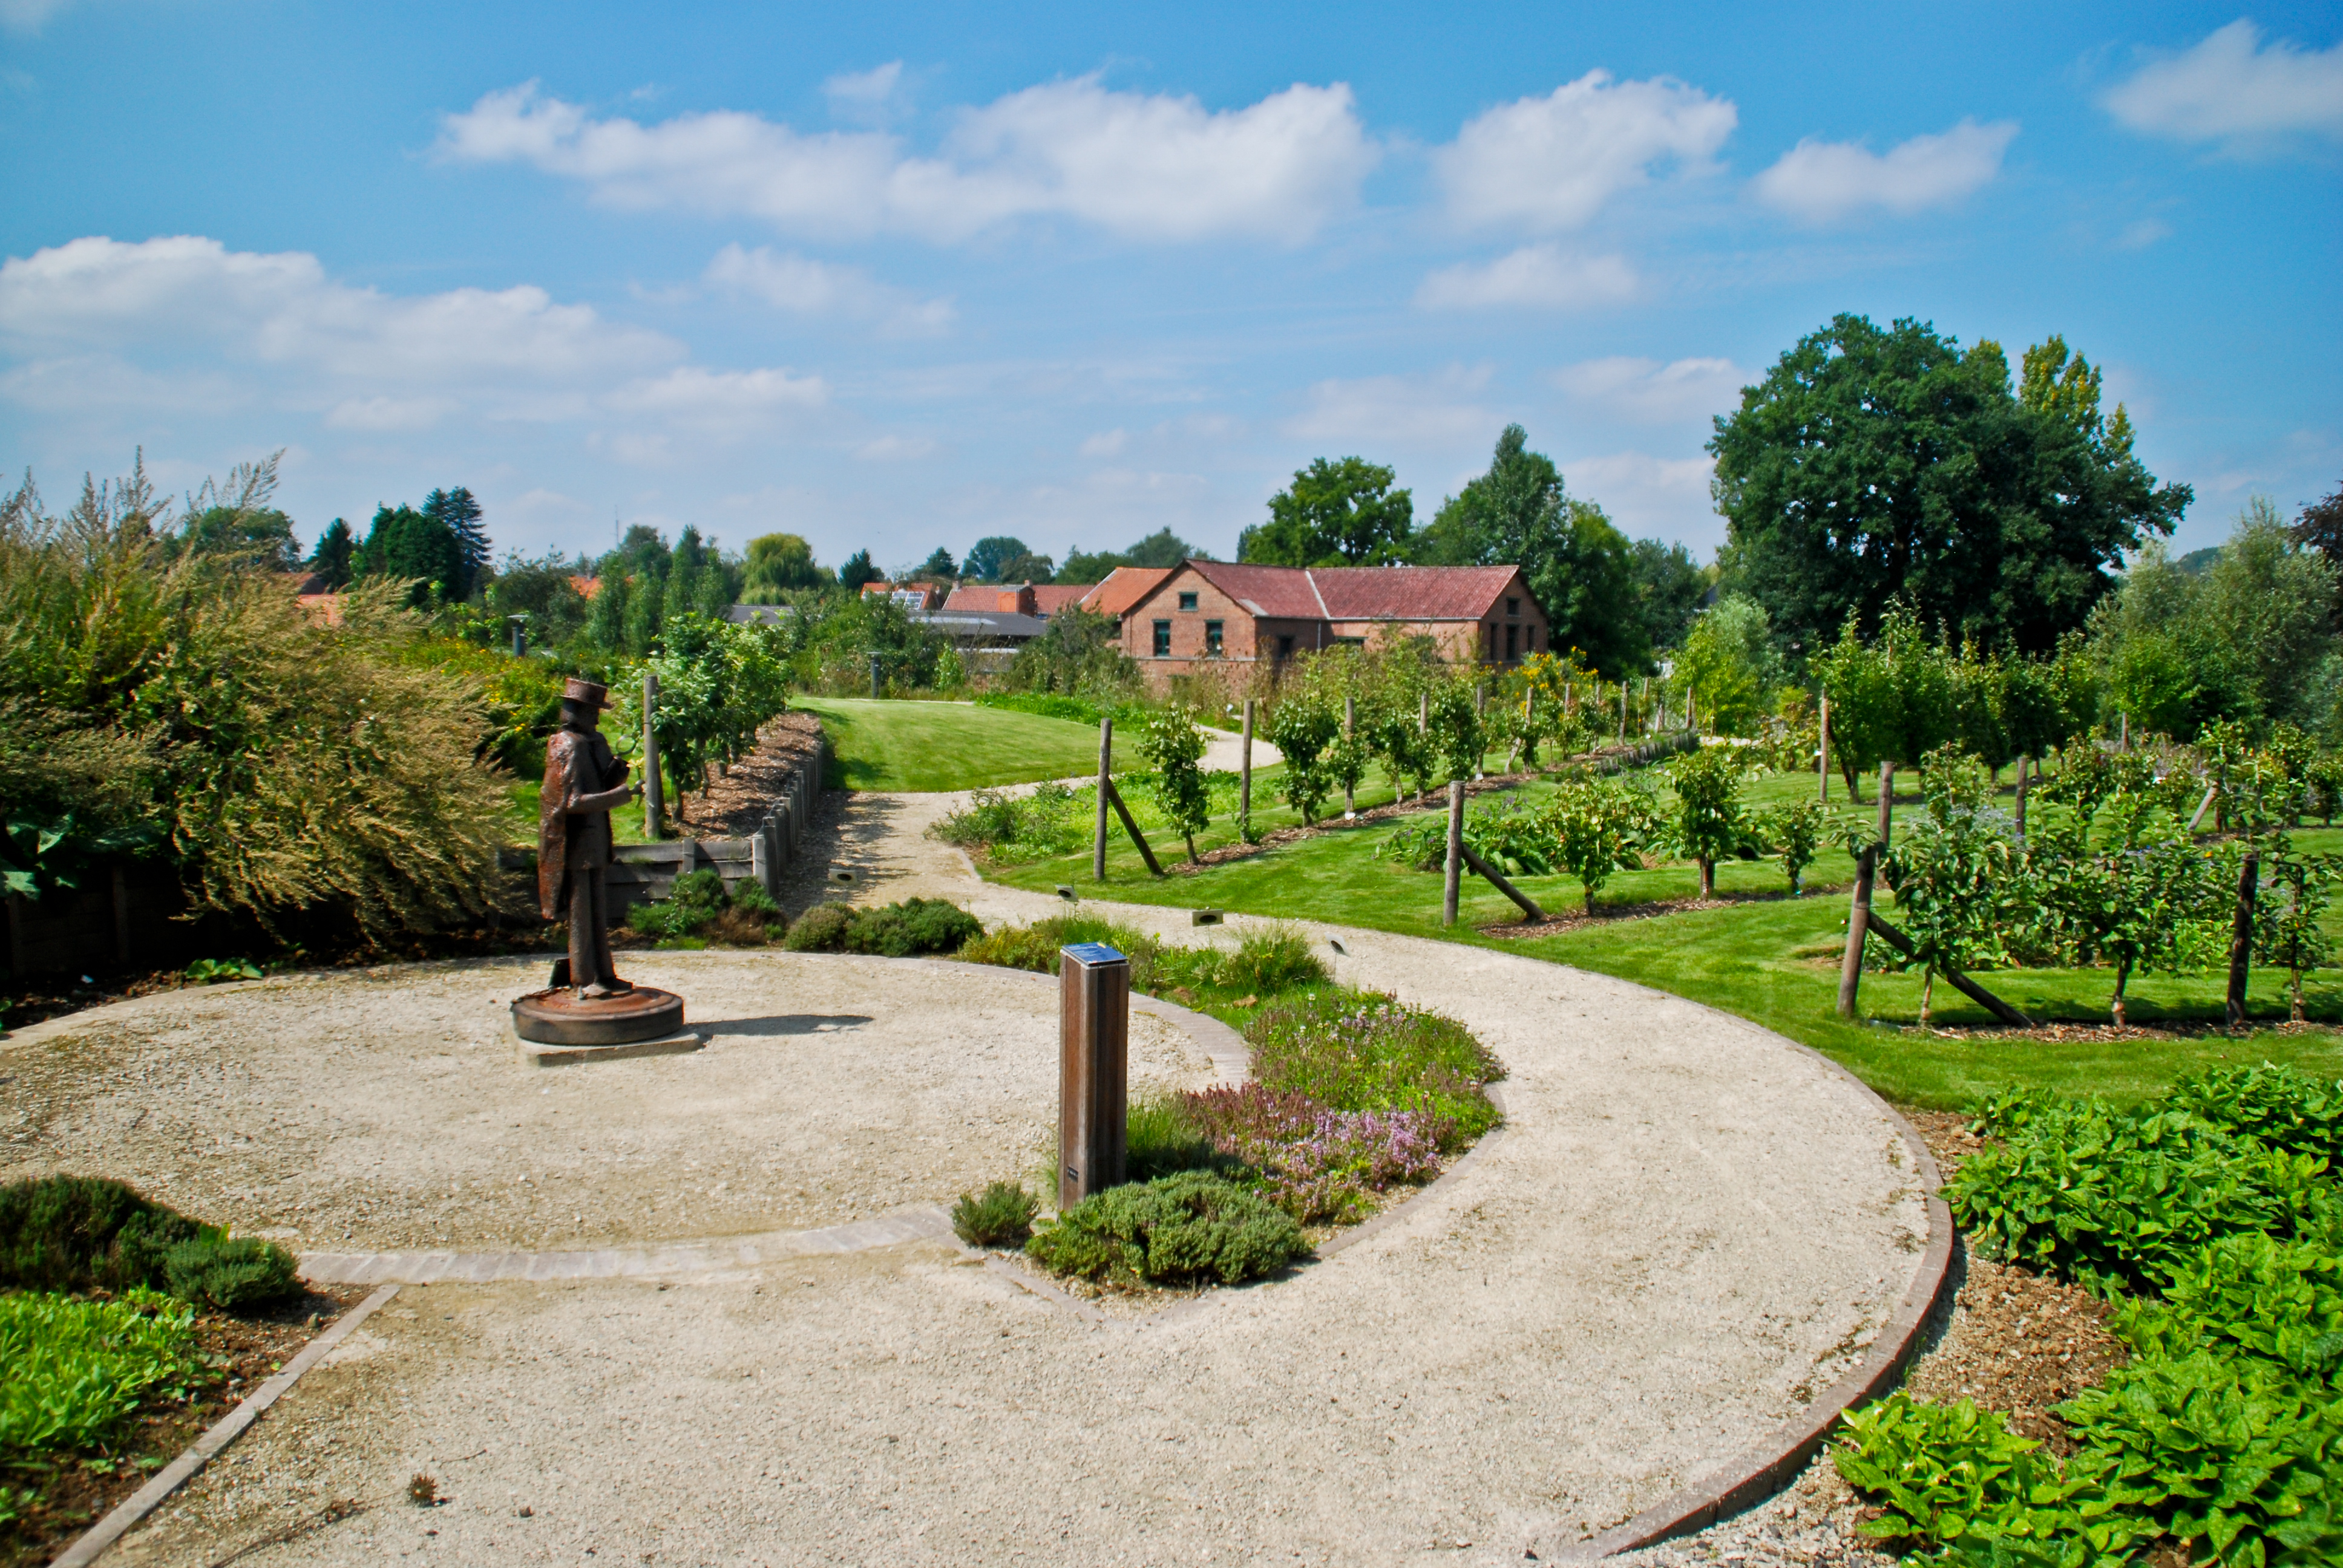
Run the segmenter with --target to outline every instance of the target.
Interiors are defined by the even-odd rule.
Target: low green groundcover
[[[2183,1079],[2167,1098],[2128,1111],[2030,1091],[1988,1101],[1978,1123],[1995,1144],[1966,1161],[1945,1193],[1956,1217],[1979,1250],[2078,1281],[2120,1303],[2110,1325],[2133,1355],[2104,1382],[2055,1408],[2079,1450],[2058,1461],[1968,1401],[1941,1406],[1897,1395],[1848,1417],[1835,1460],[1842,1474],[1885,1507],[1865,1532],[1929,1560],[1989,1568],[2018,1563],[2075,1568],[2181,1559],[2258,1567],[2343,1562],[2343,1191],[2331,1163],[2343,1136],[2343,1087],[2270,1066],[2214,1070]]]
[[[120,1300],[83,1300],[42,1292],[0,1294],[0,1452],[79,1451],[102,1442],[150,1396],[182,1399],[213,1374],[196,1346],[193,1307],[167,1296],[135,1288]]]
[[[1291,1215],[1240,1187],[1208,1172],[1192,1170],[1150,1181],[1115,1187],[1089,1197],[1028,1241],[1027,1251],[1052,1271],[1098,1280],[1170,1284],[1214,1280],[1228,1285],[1276,1271],[1312,1250]]]

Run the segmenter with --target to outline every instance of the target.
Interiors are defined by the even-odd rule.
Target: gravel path
[[[1815,1057],[1754,1026],[1633,986],[1500,952],[1346,930],[1338,973],[1463,1018],[1507,1063],[1508,1131],[1469,1170],[1340,1256],[1149,1322],[1086,1322],[940,1241],[668,1281],[412,1286],[124,1548],[136,1563],[367,1563],[423,1553],[465,1562],[912,1563],[1506,1562],[1550,1558],[1729,1459],[1856,1362],[1902,1298],[1919,1261],[1926,1218],[1912,1160],[1883,1109]],[[949,799],[860,797],[843,804],[837,839],[858,900],[954,895],[990,921],[1063,908],[1054,900],[973,882],[957,853],[918,834]],[[784,1121],[710,1095],[675,1125],[689,1157],[750,1171]],[[970,1171],[1016,1141],[981,1130],[919,1119],[894,1096],[869,1099],[859,1117],[935,1161],[959,1131]],[[715,1201],[668,1164],[640,1168],[651,1214],[708,1221]],[[694,1058],[641,1062],[633,1118],[655,1119]],[[1178,910],[1111,911],[1187,940],[1199,938]],[[412,1474],[433,1475],[449,1502],[427,1510],[400,1501]],[[789,973],[788,959],[749,954],[718,960],[744,977]],[[880,1199],[878,1171],[850,1167],[840,1186]],[[887,1076],[865,1070],[827,1096],[844,1102]],[[1004,1017],[952,1049],[1025,1028]],[[808,866],[799,900],[820,896],[822,866]],[[478,1076],[545,1080],[483,1061]]]

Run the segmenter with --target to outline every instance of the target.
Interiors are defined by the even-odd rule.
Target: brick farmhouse
[[[1297,654],[1394,637],[1428,636],[1448,662],[1508,665],[1548,648],[1548,619],[1516,567],[1407,567],[1304,568],[1189,559],[1173,568],[1121,612],[1121,646],[1156,686],[1212,664],[1281,663]]]

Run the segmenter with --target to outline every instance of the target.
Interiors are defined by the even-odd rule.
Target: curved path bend
[[[1342,931],[1345,979],[1464,1020],[1508,1065],[1507,1130],[1467,1167],[1336,1255],[1278,1281],[1137,1321],[1078,1317],[934,1235],[660,1277],[447,1282],[405,1290],[124,1546],[130,1563],[377,1563],[398,1554],[482,1563],[1517,1563],[1565,1555],[1728,1463],[1865,1361],[1921,1273],[1929,1230],[1925,1158],[1877,1099],[1815,1055],[1750,1024],[1628,984],[1497,951]],[[880,1021],[898,1010],[878,975],[778,955],[663,955],[641,967],[746,1019],[868,1018],[869,1022],[718,1037],[709,1052],[528,1074],[471,1033],[517,986],[513,965],[430,966],[380,976],[382,1037],[429,1037],[437,1093],[488,1113],[479,1123],[538,1166],[531,1187],[636,1194],[639,1241],[862,1221],[962,1185],[949,1155],[955,1099],[1002,1130],[970,1139],[985,1159],[1045,1134],[1050,1103],[1032,1106],[1021,1133],[1001,1093],[1049,1081],[1053,1022],[992,999],[992,977],[970,973],[968,1017],[920,1001],[939,1051]],[[204,1181],[231,1219],[262,1213],[270,1193],[236,1191],[234,1151],[297,1141],[323,1171],[365,1146],[365,1108],[306,1126],[293,1104],[251,1102],[281,1122],[236,1127],[239,1016],[268,1004],[336,1028],[335,1000],[306,979],[146,1000],[27,1032],[0,1046],[0,1075],[36,1078],[43,1059],[85,1086],[3,1129],[7,1172],[78,1162],[76,1148]],[[942,804],[930,798],[855,798],[840,828],[858,899],[956,896],[989,920],[1034,918],[1057,901],[974,881],[953,852],[917,835]],[[322,1251],[401,1241],[396,1215],[357,1211],[354,1199],[287,1218],[290,1240]],[[638,1108],[589,1127],[581,1107],[492,1128],[525,1095],[615,1095]],[[123,1126],[196,1083],[223,1092],[151,1146]],[[769,1172],[761,1221],[709,1197],[710,1168]],[[833,1192],[809,1191],[821,1151],[779,1119],[804,1114],[857,1162]],[[548,1219],[485,1184],[482,1236]],[[433,1166],[501,1145],[460,1136],[469,1110],[442,1115]],[[1115,910],[1180,940],[1231,940],[1177,911]],[[1164,1081],[1202,1081],[1202,1054],[1168,1038],[1155,1050]],[[430,1473],[451,1502],[420,1510],[398,1501],[408,1476]],[[658,1138],[612,1152],[596,1143],[631,1120]],[[899,1056],[926,1111],[883,1095]],[[969,1050],[1003,1060],[964,1082],[950,1064]]]

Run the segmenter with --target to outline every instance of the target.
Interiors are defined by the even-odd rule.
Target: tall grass
[[[0,794],[15,812],[81,827],[146,829],[176,864],[195,908],[246,914],[275,930],[297,911],[338,908],[372,939],[484,911],[504,801],[497,771],[478,755],[492,732],[477,683],[406,657],[426,635],[422,618],[401,607],[407,584],[377,584],[347,594],[336,626],[305,609],[277,574],[189,548],[143,474],[110,486],[89,485],[64,517],[48,515],[30,480],[0,503]],[[236,504],[264,505],[266,487],[256,481]]]

